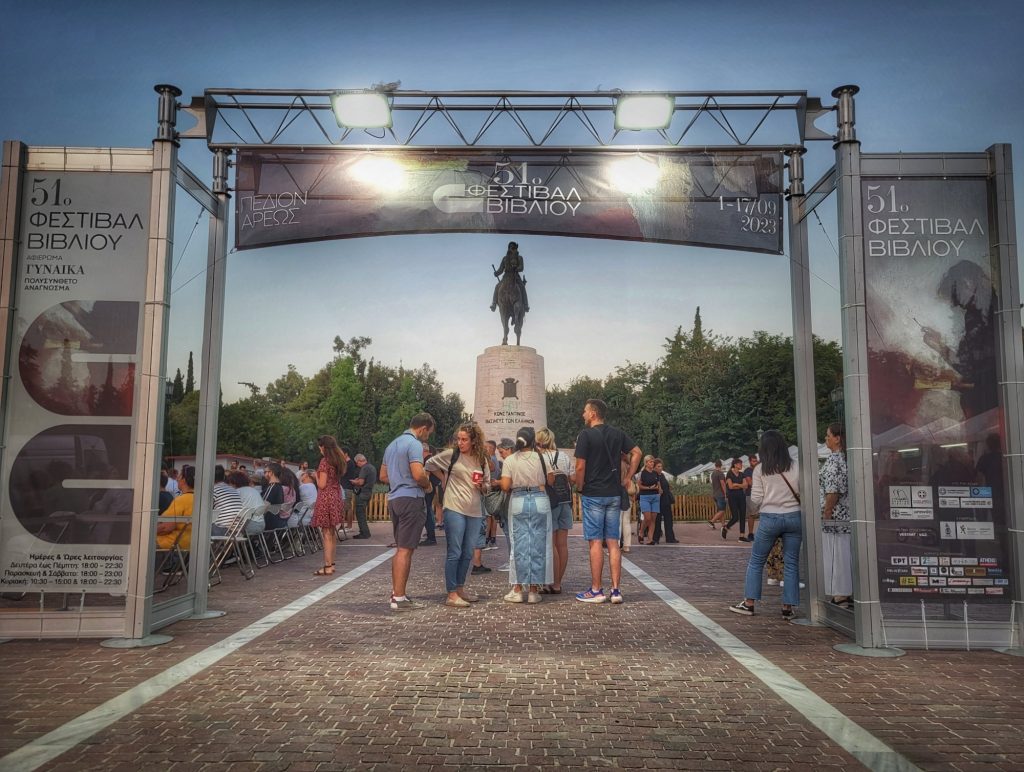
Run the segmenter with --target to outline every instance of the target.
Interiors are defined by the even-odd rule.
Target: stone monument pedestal
[[[543,358],[531,347],[503,345],[489,347],[477,358],[476,385],[473,418],[483,429],[486,439],[497,442],[504,437],[514,438],[516,431],[525,425],[536,430],[547,425],[546,406],[546,390]]]

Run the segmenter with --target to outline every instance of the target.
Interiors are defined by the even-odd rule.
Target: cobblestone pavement
[[[529,770],[557,766],[631,768],[756,770],[862,768],[856,760],[627,573],[623,579],[624,605],[583,605],[571,596],[589,582],[585,551],[576,526],[564,595],[547,597],[537,607],[502,603],[507,575],[497,571],[469,580],[484,600],[465,610],[443,607],[443,542],[416,552],[409,592],[429,606],[401,616],[387,610],[391,565],[387,562],[61,755],[43,769],[304,770],[498,767]],[[862,659],[834,652],[831,645],[846,640],[830,629],[788,625],[777,617],[778,590],[768,587],[764,613],[749,619],[725,610],[739,595],[748,546],[719,540],[703,523],[676,526],[684,544],[632,548],[630,560],[916,765],[929,770],[1024,769],[1024,660],[992,652],[912,652],[896,660]],[[262,569],[250,583],[231,570],[211,593],[211,606],[230,612],[217,620],[180,622],[167,629],[175,641],[152,649],[110,650],[91,642],[12,641],[4,644],[0,696],[0,754],[8,753],[324,584],[310,573],[320,564],[315,554]],[[372,543],[347,541],[339,547],[338,576],[382,553],[390,533],[376,523]],[[483,554],[493,568],[505,559],[504,549]]]

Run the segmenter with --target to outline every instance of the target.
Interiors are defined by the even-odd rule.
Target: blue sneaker
[[[610,603],[615,604],[619,604],[623,603],[623,597],[619,589],[615,587],[612,591],[610,595]]]
[[[576,595],[576,600],[588,603],[602,603],[606,601],[606,596],[603,591],[603,587],[597,590],[589,589]]]

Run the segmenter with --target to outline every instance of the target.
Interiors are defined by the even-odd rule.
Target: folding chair
[[[181,548],[181,542],[184,535],[190,532],[191,524],[177,531],[175,539],[171,546],[165,549],[157,548],[156,554],[164,554],[163,559],[157,562],[157,575],[162,575],[163,579],[159,586],[154,586],[154,594],[164,591],[180,582],[187,570],[188,562],[188,552]],[[171,563],[172,557],[176,562],[176,567],[171,569]]]
[[[253,556],[254,564],[256,568],[262,568],[270,565],[269,552],[265,538],[262,531],[248,536],[243,528],[242,534],[246,536]],[[267,511],[268,505],[264,502],[252,510],[252,514],[249,520],[257,520],[263,523],[263,514]]]
[[[300,555],[306,555],[308,546],[310,553],[316,549],[309,540],[303,521],[309,511],[309,506],[299,501],[293,507],[288,527],[288,535],[293,545],[293,549]]]
[[[209,579],[209,585],[214,586],[222,581],[220,568],[229,555],[234,555],[240,571],[245,579],[251,579],[255,574],[255,556],[252,552],[252,546],[244,534],[244,529],[256,508],[243,507],[229,525],[226,534],[211,536],[211,549]]]

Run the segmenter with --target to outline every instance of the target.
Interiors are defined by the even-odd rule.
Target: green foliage
[[[171,402],[175,404],[180,404],[184,396],[184,382],[180,368],[179,368],[173,381],[172,388]]]
[[[193,362],[193,354],[190,350],[187,367],[187,374],[184,387],[185,394],[191,394],[195,389],[194,367]]]
[[[775,427],[795,443],[796,427],[792,339],[757,330],[752,336],[734,341],[704,329],[698,307],[691,332],[679,328],[665,343],[665,355],[652,366],[627,362],[602,381],[590,378],[575,379],[566,387],[553,386],[547,393],[549,426],[555,430],[559,445],[570,446],[583,426],[580,413],[587,397],[602,398],[609,406],[609,422],[625,430],[644,451],[664,459],[667,469],[676,473],[708,460],[755,452],[760,431]],[[828,393],[841,381],[842,357],[838,344],[814,339],[815,385],[819,434],[834,416]]]

